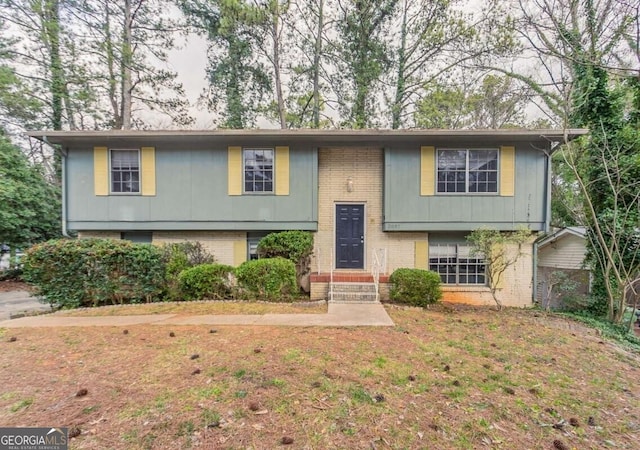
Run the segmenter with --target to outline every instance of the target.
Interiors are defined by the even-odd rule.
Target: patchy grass
[[[87,308],[75,310],[64,310],[56,312],[56,315],[75,317],[98,316],[144,315],[163,314],[206,315],[239,314],[251,314],[260,315],[272,313],[288,313],[292,314],[299,313],[310,314],[314,313],[323,314],[327,312],[327,305],[323,302],[297,303],[238,302],[228,301],[199,301],[197,302],[176,302],[141,304],[109,306],[94,308]]]
[[[571,320],[530,311],[439,307],[428,309],[388,307],[396,328],[218,326],[216,334],[201,326],[171,327],[177,337],[170,338],[166,326],[129,326],[127,335],[119,328],[12,329],[17,342],[0,341],[0,384],[8,388],[0,396],[0,422],[5,426],[63,426],[81,429],[70,449],[217,448],[275,449],[292,440],[290,448],[385,448],[466,449],[553,448],[556,439],[570,449],[636,448],[640,424],[640,361],[638,355],[601,336],[599,332]],[[88,389],[87,395],[75,396],[80,388]]]

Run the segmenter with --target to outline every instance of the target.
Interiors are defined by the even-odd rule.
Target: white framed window
[[[272,232],[268,231],[266,232],[251,232],[247,233],[247,260],[254,260],[259,259],[257,248],[260,240]]]
[[[498,149],[437,149],[437,193],[498,193]]]
[[[472,255],[471,247],[467,245],[457,244],[435,244],[429,246],[429,269],[439,274],[443,284],[482,285],[486,285],[486,267],[484,259],[481,255]]]
[[[274,149],[270,148],[245,148],[243,151],[243,180],[245,193],[274,193]]]
[[[111,193],[140,193],[140,153],[139,149],[110,149],[110,166],[111,188]]]

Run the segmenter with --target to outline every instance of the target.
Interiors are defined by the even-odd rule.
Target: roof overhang
[[[416,129],[400,130],[340,130],[308,129],[244,129],[240,130],[219,129],[215,130],[160,130],[150,131],[128,130],[90,131],[27,131],[28,136],[50,144],[66,147],[72,146],[115,145],[126,143],[130,145],[149,145],[150,141],[155,141],[167,143],[204,142],[225,145],[241,142],[249,144],[254,142],[266,145],[283,143],[300,144],[315,142],[319,146],[338,145],[355,146],[369,145],[378,147],[401,144],[421,143],[423,145],[445,145],[453,140],[458,145],[482,145],[482,142],[503,142],[507,144],[527,143],[541,149],[552,150],[559,144],[589,133],[587,129],[567,129],[563,130],[541,129],[537,130],[517,129],[477,130],[420,130]]]
[[[574,236],[578,237],[582,239],[586,239],[586,229],[583,227],[567,227],[559,230],[543,237],[537,243],[538,248],[542,248],[568,236]]]

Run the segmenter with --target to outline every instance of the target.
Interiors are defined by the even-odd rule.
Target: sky
[[[183,86],[188,99],[192,105],[191,110],[191,114],[197,119],[192,128],[197,129],[206,129],[215,127],[212,121],[212,113],[203,108],[198,108],[195,106],[201,93],[207,85],[206,78],[207,54],[207,46],[206,39],[198,35],[192,34],[187,39],[178,49],[174,49],[169,52],[169,62],[170,68],[178,73],[178,80]]]

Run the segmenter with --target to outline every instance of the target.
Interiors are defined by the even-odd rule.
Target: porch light
[[[354,183],[352,178],[350,175],[347,179],[346,187],[348,192],[353,192],[354,187]]]

